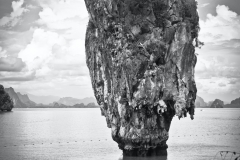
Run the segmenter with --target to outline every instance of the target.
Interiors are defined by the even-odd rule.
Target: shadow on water
[[[12,111],[1,111],[0,109],[0,115],[6,114],[10,114],[14,112]]]
[[[1,111],[0,109],[0,120],[6,116],[2,116],[4,115],[14,113],[11,111]]]
[[[159,150],[158,152],[150,153],[152,154],[149,154],[153,156],[141,157],[131,156],[127,156],[123,154],[123,158],[122,156],[119,160],[167,160],[167,154],[168,156],[167,150]]]
[[[118,160],[167,160],[167,156],[160,156],[146,157],[133,157],[124,156]]]

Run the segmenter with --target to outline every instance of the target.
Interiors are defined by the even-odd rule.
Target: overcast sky
[[[85,51],[84,44],[86,27],[88,20],[88,14],[86,10],[84,0],[0,0],[0,83],[7,87],[12,87],[18,91],[25,92],[37,95],[53,95],[63,97],[69,96],[79,98],[89,97],[94,95],[93,94],[88,70],[85,63]],[[218,98],[228,102],[240,96],[240,6],[240,0],[198,0],[198,9],[200,17],[200,38],[205,44],[201,49],[197,49],[198,56],[198,60],[196,68],[196,80],[198,91],[198,95],[208,101]]]

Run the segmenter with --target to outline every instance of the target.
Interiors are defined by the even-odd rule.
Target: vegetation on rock
[[[14,104],[15,108],[27,108],[28,106],[28,105],[22,102],[18,96],[18,95],[12,87],[8,88],[5,88],[5,92],[8,93],[8,94],[11,98]]]
[[[3,85],[0,84],[0,109],[1,111],[8,110],[6,111],[11,111],[14,106],[13,102],[11,98],[8,93],[5,92]]]
[[[86,50],[86,60],[90,73],[94,93],[103,115],[106,117],[107,125],[112,131],[112,138],[119,144],[119,148],[123,150],[124,155],[140,156],[157,155],[159,150],[167,148],[166,142],[168,138],[168,134],[172,118],[176,114],[179,118],[186,117],[188,112],[193,120],[194,114],[195,103],[197,89],[194,78],[194,70],[197,59],[195,53],[195,47],[199,46],[198,35],[199,29],[197,7],[195,0],[85,0],[86,6],[90,16],[86,36],[85,46]]]

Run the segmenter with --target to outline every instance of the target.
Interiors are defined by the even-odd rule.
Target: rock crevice
[[[123,150],[125,155],[133,155],[140,156],[156,154],[155,150],[166,149],[166,142],[168,138],[168,133],[173,116],[176,115],[180,118],[186,116],[188,112],[193,120],[196,95],[197,90],[194,78],[194,69],[197,59],[195,53],[195,47],[198,43],[199,19],[195,0],[85,0],[86,6],[90,16],[86,36],[85,46],[86,50],[86,62],[89,69],[94,93],[101,110],[102,114],[106,117],[107,125],[112,131],[112,138],[119,144],[119,148]]]

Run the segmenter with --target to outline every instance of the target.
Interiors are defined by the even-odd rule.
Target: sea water
[[[139,159],[137,158],[123,158],[121,150],[118,149],[118,145],[111,139],[111,130],[107,127],[105,119],[100,113],[100,109],[96,108],[82,109],[20,109],[14,108],[12,112],[0,112],[0,160],[49,160],[69,160],[67,159],[85,160],[89,159],[94,160],[108,160]],[[180,120],[174,116],[169,134],[168,146],[168,156],[149,158],[146,159],[167,160],[195,160],[220,159],[219,151],[231,151],[240,152],[240,109],[196,109],[195,119],[191,121],[190,117],[184,118]]]

